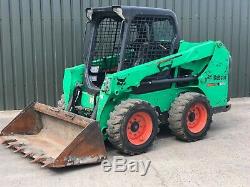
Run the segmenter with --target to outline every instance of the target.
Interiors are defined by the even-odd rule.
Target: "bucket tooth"
[[[37,161],[42,155],[39,156],[30,161],[32,163],[38,162]]]
[[[2,144],[9,144],[7,143],[18,141],[16,139],[10,138],[11,139],[7,139],[3,140]]]
[[[31,152],[27,152],[21,151],[25,154],[21,157],[25,158],[28,157],[32,157],[33,155],[33,153]]]
[[[17,143],[17,140],[13,141],[15,140],[11,141],[9,141],[6,143],[5,144],[7,148],[12,148],[10,147],[14,146],[15,143]]]
[[[9,143],[5,146],[8,148],[12,148],[14,145]]]
[[[44,155],[42,155],[38,157],[31,161],[31,163],[41,162],[47,159],[48,158]]]
[[[22,152],[25,148],[25,146],[19,146],[21,147],[16,147],[16,150],[14,150],[15,153],[20,152]]]
[[[51,164],[54,163],[55,159],[54,159],[50,157],[51,158],[47,158],[45,161],[41,162],[44,164],[41,166],[42,168],[46,167]]]
[[[30,156],[31,153],[26,153],[21,157],[25,158],[29,156]]]
[[[41,160],[46,158],[46,155],[42,153],[40,154],[35,154],[31,157],[33,157],[33,161],[32,159],[31,163],[39,162]]]
[[[13,148],[11,147],[15,148],[25,145],[23,143],[18,141],[13,141],[15,142],[9,142],[7,148]]]
[[[25,147],[21,152],[25,155],[21,156],[24,158],[30,156],[28,157],[33,157],[34,155],[34,153],[33,153],[31,148]]]

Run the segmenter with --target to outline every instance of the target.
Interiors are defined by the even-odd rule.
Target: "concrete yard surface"
[[[11,186],[54,186],[52,187],[75,186],[152,186],[249,186],[250,182],[250,98],[231,99],[232,108],[229,112],[217,114],[213,116],[213,122],[206,138],[200,141],[189,143],[179,141],[174,138],[166,129],[162,129],[157,139],[152,147],[147,153],[135,156],[126,156],[125,159],[132,160],[151,161],[148,172],[145,176],[141,176],[140,172],[133,172],[129,171],[123,172],[104,172],[103,168],[99,165],[84,166],[60,169],[55,169],[41,168],[41,164],[36,164],[30,163],[31,159],[23,158],[21,154],[16,153],[0,144],[0,170],[1,186],[6,187]],[[18,111],[6,111],[0,113],[0,130],[16,115]],[[114,156],[122,155],[108,145],[108,158],[111,162]]]

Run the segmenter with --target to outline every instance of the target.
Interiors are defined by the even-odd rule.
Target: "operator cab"
[[[86,9],[86,14],[88,19],[85,36],[84,45],[85,49],[84,60],[87,68],[85,74],[85,83],[90,91],[99,92],[101,86],[107,73],[110,74],[136,66],[177,52],[179,45],[179,40],[176,17],[174,13],[170,10],[154,8],[123,6],[111,6],[113,7],[91,8]]]

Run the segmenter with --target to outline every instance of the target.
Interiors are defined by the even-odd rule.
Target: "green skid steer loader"
[[[120,6],[110,6],[112,7],[90,8],[86,9],[87,22],[84,41],[83,64],[65,69],[63,84],[63,94],[58,107],[52,107],[36,102],[27,107],[7,126],[1,132],[2,143],[27,157],[34,158],[33,162],[39,162],[48,167],[61,167],[101,162],[107,155],[104,144],[106,140],[121,152],[131,155],[143,153],[151,146],[159,130],[159,124],[166,124],[177,138],[188,142],[200,140],[206,135],[211,123],[213,114],[230,110],[229,99],[229,70],[231,58],[229,52],[220,41],[209,41],[197,43],[186,42],[180,39],[176,15],[170,10],[155,8]]]

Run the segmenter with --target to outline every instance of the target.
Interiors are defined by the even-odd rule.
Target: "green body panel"
[[[129,98],[138,99],[144,100],[148,102],[153,106],[157,107],[158,106],[160,108],[161,112],[164,112],[169,110],[172,103],[176,97],[178,97],[179,94],[183,92],[191,91],[191,89],[185,88],[173,88],[171,89],[165,89],[160,91],[156,91],[148,93],[142,94],[131,94],[130,93]]]
[[[84,92],[82,93],[81,106],[82,106],[87,109],[93,109],[94,107],[94,97],[93,95],[86,93],[88,92]]]
[[[99,66],[100,69],[104,69],[109,68],[111,69],[115,67],[117,63],[118,57],[119,56],[116,55],[112,56],[108,56],[104,58],[99,59],[92,61],[91,65],[94,66]]]
[[[144,100],[148,102],[152,105],[159,108],[161,112],[165,112],[169,110],[171,105],[174,100],[181,93],[192,91],[202,93],[207,97],[212,107],[221,107],[227,105],[228,97],[228,85],[229,67],[230,55],[228,51],[220,41],[210,41],[199,43],[193,43],[181,41],[178,53],[159,59],[111,74],[107,74],[101,88],[101,90],[97,100],[97,111],[96,120],[100,123],[100,127],[105,136],[105,130],[107,127],[107,121],[111,112],[113,111],[115,106],[123,100],[130,98],[134,98]],[[197,76],[198,80],[194,83],[179,87],[174,82],[170,88],[142,94],[134,94],[132,91],[134,87],[138,87],[144,78],[158,73],[165,70],[175,69],[174,75],[176,79],[178,75],[178,71],[180,68],[191,71],[193,76]],[[83,74],[85,66],[81,65],[73,68],[69,68],[65,70],[65,75],[63,85],[66,104],[68,102],[73,90],[77,83],[83,83]],[[83,90],[81,101],[82,106],[93,110],[94,106],[93,101],[93,96]]]
[[[66,68],[64,72],[63,87],[64,96],[65,102],[65,108],[68,108],[68,104],[72,95],[74,89],[78,84],[82,84],[84,79],[84,77],[85,65],[83,64],[70,68]]]

